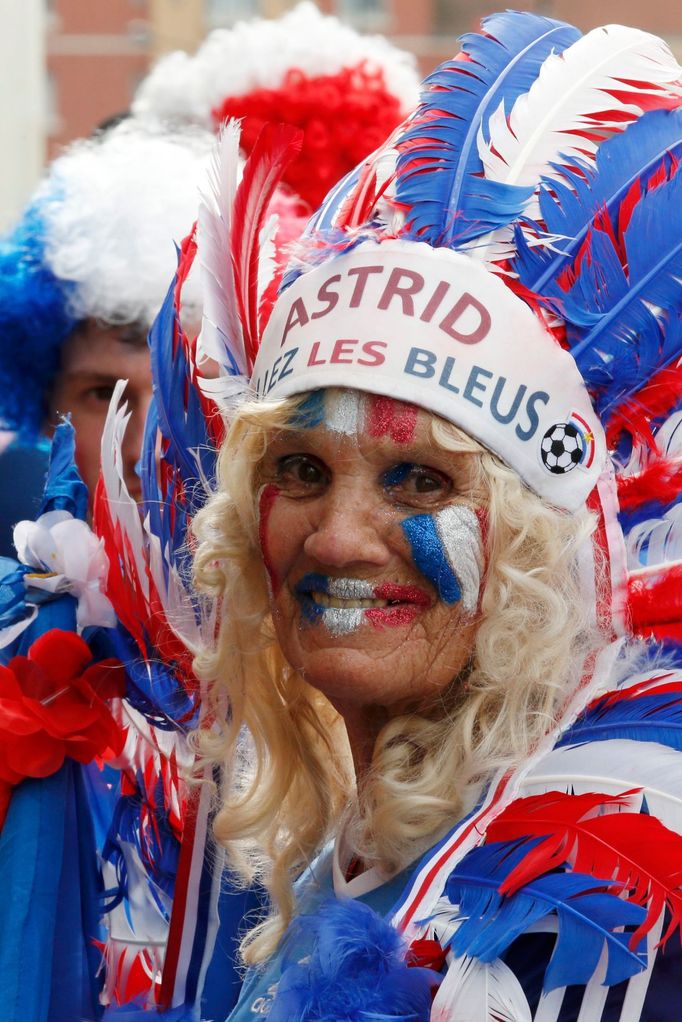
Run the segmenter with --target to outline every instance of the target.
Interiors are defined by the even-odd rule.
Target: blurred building
[[[42,0],[47,3],[47,153],[51,158],[65,142],[90,132],[100,122],[126,109],[140,80],[155,59],[172,49],[194,50],[208,30],[256,15],[276,16],[293,5],[293,0],[94,0]],[[508,5],[500,0],[319,0],[320,9],[344,17],[361,30],[383,32],[399,45],[416,53],[424,73],[454,52],[456,35],[475,27],[483,15]],[[639,26],[666,37],[682,58],[682,17],[678,0],[609,0],[527,0],[527,9],[575,23],[585,29],[615,21]]]
[[[3,153],[3,165],[0,177],[0,230],[8,225],[24,202],[39,178],[45,160],[46,120],[45,97],[45,14],[43,0],[0,0],[0,16],[2,27],[0,35],[0,94],[3,98],[0,108],[0,148]]]

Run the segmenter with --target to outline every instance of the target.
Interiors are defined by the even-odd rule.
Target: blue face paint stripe
[[[295,428],[302,429],[311,429],[315,428],[323,423],[325,418],[325,393],[323,389],[319,389],[310,393],[290,419],[290,425]]]
[[[401,484],[407,478],[414,467],[413,463],[403,462],[393,467],[383,474],[382,479],[382,484],[386,487],[391,487]]]
[[[402,524],[402,529],[410,545],[414,562],[419,570],[435,587],[444,603],[453,604],[461,600],[461,589],[460,584],[450,565],[447,554],[437,530],[434,518],[430,515],[419,515],[406,519]]]

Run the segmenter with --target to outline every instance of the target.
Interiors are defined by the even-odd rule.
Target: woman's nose
[[[355,564],[369,564],[381,566],[389,561],[391,554],[387,541],[390,528],[389,516],[378,507],[376,499],[369,496],[361,485],[332,486],[320,500],[312,523],[313,527],[304,544],[304,553],[321,565],[340,568]]]

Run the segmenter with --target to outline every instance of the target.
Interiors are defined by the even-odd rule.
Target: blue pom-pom
[[[46,402],[59,368],[61,347],[77,323],[68,310],[69,285],[55,277],[45,263],[45,224],[39,200],[28,207],[22,218],[12,231],[0,239],[0,428],[14,430],[26,436],[35,437],[43,426],[47,410]]]
[[[399,934],[388,922],[363,903],[350,900],[326,902],[314,916],[303,916],[294,922],[285,936],[285,965],[269,1017],[270,1022],[365,1022],[369,1019],[390,1022],[425,1022],[429,1019],[432,1002],[432,991],[439,981],[439,976],[429,969],[408,966],[405,959],[405,946]]]

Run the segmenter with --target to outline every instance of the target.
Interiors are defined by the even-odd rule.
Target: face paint
[[[328,430],[347,436],[353,436],[362,431],[364,416],[364,395],[357,391],[341,389],[327,391],[325,398],[325,424]]]
[[[451,505],[435,515],[419,515],[406,519],[401,525],[410,544],[415,563],[420,571],[435,587],[441,599],[448,604],[461,602],[463,609],[473,614],[477,607],[483,567],[483,549],[480,525],[477,515],[469,508],[459,505]]]
[[[403,626],[413,620],[420,612],[431,604],[431,599],[426,591],[414,586],[405,586],[388,583],[375,586],[365,580],[349,578],[333,578],[315,573],[308,573],[299,580],[295,587],[295,593],[301,608],[302,615],[308,623],[322,623],[333,636],[347,635],[356,630],[366,621],[376,628]]]
[[[273,484],[263,486],[258,497],[258,530],[261,553],[267,573],[272,594],[276,595],[280,587],[279,581],[273,568],[268,546],[268,521],[275,502],[280,492],[279,488]]]
[[[347,436],[352,436],[366,430],[370,436],[378,438],[388,435],[397,445],[411,442],[416,427],[418,411],[417,407],[386,397],[373,395],[348,389],[333,389],[316,390],[305,399],[291,420],[291,425],[299,429],[312,429],[324,423],[328,430]]]
[[[370,436],[378,438],[387,435],[397,444],[409,443],[413,438],[416,426],[418,411],[417,407],[385,396],[369,395],[367,399],[369,404],[369,409],[367,426]]]
[[[322,424],[325,416],[325,390],[319,389],[310,393],[302,403],[290,420],[290,425],[297,429],[313,429]]]
[[[408,477],[415,467],[414,463],[404,462],[397,465],[384,473],[381,479],[382,485],[387,489],[400,485]]]

